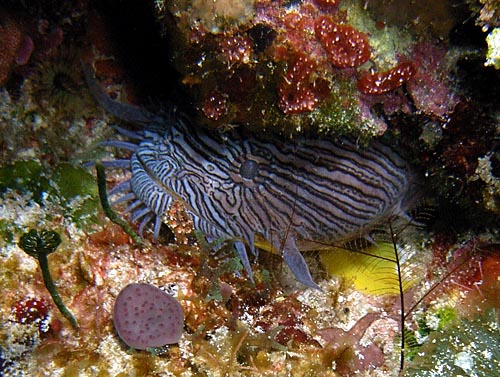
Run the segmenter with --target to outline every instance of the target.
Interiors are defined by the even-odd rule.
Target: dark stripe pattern
[[[137,149],[128,143],[118,142],[105,144],[131,150],[130,169],[132,174],[130,182],[119,186],[115,191],[127,199],[133,198],[128,209],[133,219],[140,222],[139,229],[140,233],[150,221],[154,221],[154,235],[158,235],[162,219],[173,200],[181,200],[192,215],[195,227],[211,237],[227,236],[236,239],[235,246],[251,279],[252,273],[247,251],[254,254],[254,234],[260,234],[278,249],[283,251],[283,258],[299,281],[309,286],[318,287],[312,280],[309,270],[297,246],[297,241],[328,243],[340,242],[364,235],[371,228],[390,216],[401,212],[401,206],[410,186],[409,166],[395,150],[380,142],[374,141],[367,147],[361,148],[348,139],[336,141],[303,138],[263,140],[257,137],[243,137],[237,134],[225,135],[212,134],[194,125],[189,125],[181,116],[171,116],[160,125],[158,117],[135,107],[117,104],[105,96],[95,82],[88,68],[83,66],[91,90],[100,104],[120,118],[138,121],[149,129],[140,133],[123,132],[129,137],[138,141]]]
[[[306,265],[297,249],[296,241],[304,240],[331,243],[359,236],[391,215],[400,211],[401,202],[409,187],[408,165],[393,149],[379,142],[374,142],[368,147],[360,148],[347,139],[336,142],[325,140],[314,140],[299,137],[285,142],[277,139],[271,141],[235,136],[223,140],[195,127],[187,127],[184,122],[178,121],[162,135],[154,133],[143,139],[131,159],[131,188],[137,199],[159,218],[165,213],[173,198],[183,200],[192,216],[196,227],[213,238],[225,235],[239,239],[253,252],[254,234],[261,234],[278,248],[287,236],[284,258],[302,283],[315,287]],[[250,276],[251,271],[245,246],[239,245],[240,254]],[[149,211],[139,212],[141,218]]]

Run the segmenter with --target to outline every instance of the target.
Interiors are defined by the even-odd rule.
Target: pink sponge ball
[[[120,338],[130,347],[141,350],[150,348],[161,347],[167,344],[172,344],[178,342],[182,334],[184,319],[182,308],[178,301],[163,291],[153,285],[142,283],[134,283],[126,286],[119,294],[115,303],[113,316],[114,324]]]

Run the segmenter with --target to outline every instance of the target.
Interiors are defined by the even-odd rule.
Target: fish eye
[[[250,180],[256,177],[259,171],[259,167],[258,163],[254,160],[250,159],[246,159],[248,160],[243,161],[240,167],[239,172],[242,178],[248,179]]]

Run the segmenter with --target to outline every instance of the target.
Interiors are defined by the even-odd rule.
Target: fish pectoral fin
[[[247,250],[245,244],[241,241],[235,241],[234,245],[242,263],[242,264],[246,271],[252,283],[255,284],[252,271],[249,260]]]
[[[313,280],[306,262],[304,258],[298,249],[295,243],[295,240],[291,238],[288,238],[284,246],[283,257],[286,263],[298,281],[305,285],[322,291],[322,290]]]

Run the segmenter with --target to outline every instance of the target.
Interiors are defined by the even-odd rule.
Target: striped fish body
[[[297,242],[333,243],[363,235],[366,231],[390,216],[401,211],[400,207],[409,187],[408,175],[409,167],[399,154],[386,145],[376,142],[361,149],[349,140],[336,141],[309,139],[301,137],[285,141],[274,139],[270,140],[232,135],[228,140],[177,120],[163,134],[151,133],[141,141],[131,160],[131,188],[137,198],[157,216],[162,217],[173,199],[181,200],[192,215],[195,227],[211,237],[227,236],[236,239],[236,246],[244,265],[251,277],[251,270],[247,250],[254,254],[254,238],[257,233],[282,252],[286,262],[300,281],[310,286],[316,286],[297,247]]]
[[[125,192],[121,199],[131,201],[132,220],[140,221],[139,232],[149,222],[155,220],[154,233],[158,235],[162,218],[174,199],[182,201],[193,219],[195,227],[211,237],[226,236],[235,239],[235,246],[249,276],[253,280],[248,253],[256,255],[254,241],[256,234],[269,241],[274,248],[282,251],[284,260],[299,281],[309,286],[319,288],[312,279],[308,267],[297,246],[297,242],[337,243],[361,236],[388,217],[401,212],[401,207],[410,186],[410,168],[401,156],[389,146],[376,141],[361,149],[348,139],[334,141],[297,137],[286,141],[278,138],[265,139],[254,136],[244,137],[236,133],[224,136],[192,125],[179,115],[166,120],[138,108],[112,101],[95,82],[88,68],[83,66],[90,90],[101,105],[119,118],[142,124],[147,130],[137,134],[127,133],[139,139],[137,146],[127,146],[133,151],[130,162],[125,165],[132,173],[130,181],[123,184],[113,192]],[[112,142],[107,144],[122,147],[124,143]]]

